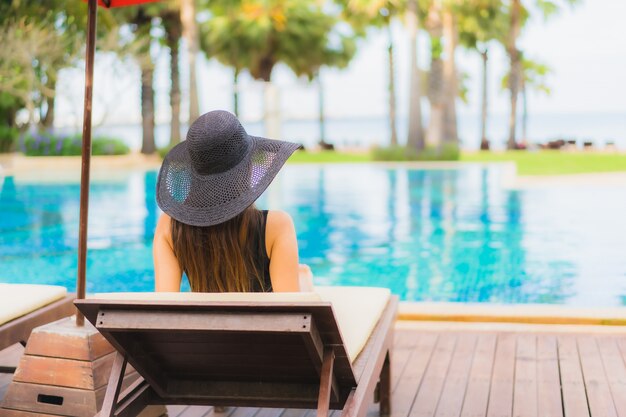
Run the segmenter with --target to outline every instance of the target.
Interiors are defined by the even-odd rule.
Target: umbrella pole
[[[83,123],[82,148],[81,180],[80,189],[80,209],[78,251],[77,299],[85,299],[87,240],[90,170],[91,149],[92,141],[91,135],[92,131],[92,104],[93,76],[97,18],[97,0],[88,0],[88,17],[87,32],[85,78],[84,112]],[[77,310],[76,323],[79,327],[84,325],[84,316]]]

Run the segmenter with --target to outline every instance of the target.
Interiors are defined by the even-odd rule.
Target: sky
[[[560,14],[546,22],[540,17],[534,17],[524,30],[519,44],[530,58],[548,65],[553,70],[547,81],[552,93],[548,96],[537,93],[529,94],[530,115],[553,114],[622,113],[626,119],[626,37],[626,0],[585,0],[577,6],[563,8]],[[361,118],[384,117],[388,110],[387,31],[372,30],[367,38],[359,43],[358,52],[348,68],[342,70],[326,69],[322,71],[325,99],[325,110],[329,118]],[[131,60],[121,62],[112,55],[96,54],[94,98],[94,125],[138,124],[141,119],[139,69]],[[317,118],[317,89],[305,80],[296,78],[287,67],[280,65],[274,69],[273,80],[279,88],[283,120]],[[200,104],[201,112],[217,109],[232,110],[232,70],[202,56],[198,67]],[[61,71],[57,104],[57,125],[79,127],[82,121],[83,68]],[[395,53],[398,117],[406,117],[408,105],[408,44],[407,33],[400,20],[393,25]],[[506,114],[508,110],[508,96],[499,86],[507,68],[506,54],[498,44],[491,48],[488,86],[490,110],[493,114]],[[460,114],[479,114],[481,57],[459,48],[457,55],[458,67],[468,76],[469,102],[459,104]],[[167,122],[169,115],[169,58],[167,50],[153,48],[157,65],[155,76],[157,122]],[[242,119],[254,121],[262,117],[262,85],[244,74],[240,84]],[[418,47],[418,64],[424,69],[428,64],[428,39],[422,35]],[[181,65],[183,93],[183,119],[187,118],[187,83],[186,58],[183,54]]]

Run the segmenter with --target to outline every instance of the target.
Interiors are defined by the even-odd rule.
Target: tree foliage
[[[210,57],[216,57],[220,62],[234,67],[236,71],[247,69],[254,79],[270,81],[273,68],[279,62],[286,64],[297,76],[305,76],[312,79],[323,65],[345,67],[356,51],[356,47],[353,35],[349,28],[341,24],[337,16],[324,10],[320,4],[298,0],[244,0],[227,4],[219,3],[211,9],[212,15],[201,27],[201,49]]]

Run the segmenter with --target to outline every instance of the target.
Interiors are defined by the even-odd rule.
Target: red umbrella
[[[85,79],[84,111],[82,145],[82,154],[80,200],[80,210],[78,252],[77,299],[85,299],[86,273],[87,233],[90,172],[91,146],[93,72],[95,48],[95,39],[97,16],[97,4],[106,7],[120,7],[158,1],[160,0],[86,0],[88,4],[88,16]],[[81,327],[84,323],[84,316],[78,311],[76,322]]]
[[[155,2],[160,0],[98,0],[98,4],[101,6],[109,8],[112,7],[122,7],[126,6],[140,4],[142,3]]]

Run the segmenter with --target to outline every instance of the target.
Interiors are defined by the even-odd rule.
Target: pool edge
[[[399,307],[398,320],[405,321],[445,321],[491,323],[559,324],[617,326],[626,326],[626,307],[599,308],[582,308],[566,306],[533,304],[495,305],[472,303],[457,303],[401,302]]]

